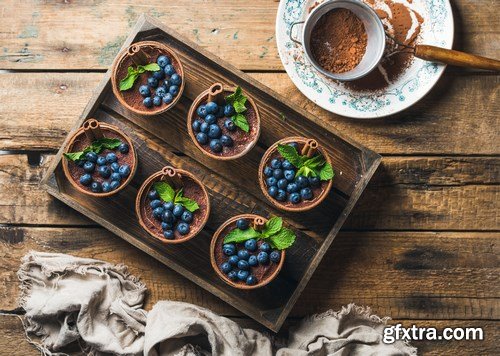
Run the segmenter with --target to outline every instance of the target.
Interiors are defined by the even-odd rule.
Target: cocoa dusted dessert
[[[105,123],[101,123],[94,119],[89,119],[83,125],[71,138],[64,153],[63,168],[65,174],[72,184],[80,191],[87,194],[102,197],[109,196],[124,188],[131,181],[136,169],[136,155],[130,139],[126,136],[116,127]]]
[[[253,100],[245,95],[240,87],[233,89],[224,86],[220,83],[216,83],[204,92],[193,102],[188,115],[188,132],[197,147],[204,153],[213,158],[223,160],[235,159],[249,152],[256,142],[260,133],[260,119],[258,110]]]
[[[262,159],[259,168],[259,182],[262,190],[267,199],[278,208],[289,211],[305,211],[313,208],[324,200],[331,188],[334,174],[328,154],[321,149],[316,140],[299,137],[289,137],[277,142],[267,150]]]
[[[141,226],[154,237],[168,243],[179,243],[191,239],[199,233],[207,221],[210,211],[209,198],[204,186],[194,175],[187,171],[167,166],[147,179],[141,187],[136,200],[136,210]]]
[[[268,220],[257,215],[249,214],[242,214],[234,217],[225,222],[214,234],[211,244],[211,263],[217,274],[227,283],[234,287],[242,289],[252,289],[261,287],[269,283],[277,276],[283,265],[285,257],[285,250],[293,245],[296,237],[294,232],[288,228],[283,226],[283,220],[279,217],[272,217]]]

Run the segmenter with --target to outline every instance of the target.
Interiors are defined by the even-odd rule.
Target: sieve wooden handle
[[[417,45],[415,48],[415,56],[424,60],[441,62],[447,64],[463,67],[467,67],[487,70],[500,71],[500,61],[497,60],[457,51],[428,45]]]

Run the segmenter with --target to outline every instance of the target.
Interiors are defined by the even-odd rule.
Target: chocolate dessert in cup
[[[115,194],[129,184],[136,171],[137,163],[137,156],[131,141],[119,128],[109,124],[100,122],[94,119],[89,119],[71,136],[66,147],[62,164],[64,174],[73,186],[79,191],[85,194],[96,197],[107,197]]]
[[[184,71],[179,58],[172,49],[159,42],[151,41],[144,41],[132,44],[118,55],[113,65],[111,77],[113,92],[120,103],[125,107],[136,114],[148,116],[155,115],[165,112],[175,105],[180,98],[184,89]]]
[[[207,221],[210,213],[210,204],[207,192],[202,182],[190,172],[168,166],[152,175],[144,182],[139,190],[136,200],[135,209],[141,225],[150,235],[164,243],[171,244],[181,243],[189,240],[196,236],[202,229]]]
[[[240,87],[234,88],[227,87],[220,83],[215,83],[207,90],[203,92],[193,101],[188,114],[187,127],[189,135],[197,147],[208,156],[220,160],[231,160],[241,157],[250,151],[256,143],[260,134],[260,118],[258,110],[253,99],[245,95]]]
[[[269,220],[255,214],[243,214],[231,218],[221,225],[212,237],[210,249],[211,263],[215,271],[224,282],[236,288],[247,290],[263,287],[272,281],[279,273],[284,263],[286,249],[293,245],[296,237],[293,231],[283,225],[281,217],[271,217]]]
[[[261,189],[265,196],[273,205],[282,210],[294,212],[307,211],[317,206],[326,198],[332,186],[332,181],[334,174],[330,158],[326,152],[321,148],[316,140],[302,137],[288,137],[273,144],[265,153],[259,165],[259,182]]]

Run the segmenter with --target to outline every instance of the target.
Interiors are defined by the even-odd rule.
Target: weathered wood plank
[[[390,315],[394,318],[431,319],[499,319],[500,301],[498,297],[500,289],[500,276],[498,264],[499,247],[496,243],[500,233],[365,232],[346,232],[339,234],[290,315],[297,316],[321,312],[330,308],[336,309],[352,301],[361,305],[371,305],[379,314]],[[15,273],[24,254],[31,250],[60,252],[127,264],[131,272],[141,277],[149,289],[148,308],[159,300],[166,299],[184,301],[207,307],[221,314],[237,316],[241,314],[209,293],[102,228],[49,228],[1,227],[0,232],[0,254],[2,262],[0,266],[0,276],[5,283],[0,286],[0,309],[15,309],[18,292],[18,281]]]
[[[237,2],[228,0],[213,2],[185,0],[176,1],[138,0],[131,3],[120,3],[109,1],[76,1],[49,2],[8,0],[1,3],[0,10],[0,35],[3,51],[0,55],[0,68],[7,69],[103,69],[107,68],[139,15],[144,12],[157,18],[162,22],[233,64],[242,69],[282,69],[275,43],[275,18],[279,1],[261,0],[246,2],[244,6]],[[454,48],[463,49],[487,56],[497,56],[499,47],[498,34],[500,28],[498,18],[490,16],[491,0],[461,0],[453,2],[456,25],[455,36],[457,40]]]
[[[499,76],[479,75],[459,75],[452,73],[447,73],[432,92],[414,107],[392,118],[370,121],[360,121],[341,118],[317,107],[298,91],[285,73],[253,73],[254,77],[295,103],[316,115],[324,125],[330,125],[371,149],[383,154],[500,154],[500,132],[491,129],[500,125],[500,100],[496,100],[500,84]],[[2,73],[0,77],[0,94],[2,101],[0,108],[0,150],[32,149],[43,150],[53,150],[59,148],[68,132],[90,98],[93,90],[104,74],[95,73]]]
[[[499,161],[493,157],[387,157],[375,174],[373,184],[369,184],[353,211],[344,228],[360,230],[372,229],[385,230],[498,230],[500,206]],[[39,188],[38,184],[48,164],[51,155],[43,155],[42,166],[29,166],[26,155],[2,155],[0,159],[0,201],[0,223],[25,224],[86,225],[92,223],[60,202],[53,199]]]

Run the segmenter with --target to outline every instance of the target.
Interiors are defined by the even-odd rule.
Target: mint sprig
[[[308,177],[310,176],[315,177],[319,177],[320,180],[324,181],[333,179],[334,173],[332,166],[328,163],[322,155],[318,154],[310,158],[304,155],[299,155],[295,147],[288,145],[279,144],[277,148],[282,157],[289,161],[294,166],[297,168],[297,176],[302,175]]]
[[[84,157],[87,152],[93,152],[97,154],[101,153],[105,149],[115,150],[122,142],[121,140],[114,138],[115,139],[107,138],[103,138],[93,141],[91,145],[86,147],[83,151],[75,152],[64,153],[63,155],[69,160],[75,162],[80,160]]]
[[[124,91],[128,90],[133,87],[135,82],[140,75],[146,71],[150,71],[152,72],[160,70],[160,66],[156,63],[151,63],[144,65],[138,65],[135,69],[133,66],[129,66],[127,70],[128,72],[126,76],[120,81],[119,86],[120,91]]]
[[[295,242],[296,236],[293,231],[283,226],[283,220],[279,217],[272,217],[266,222],[262,231],[258,231],[251,227],[245,230],[241,230],[237,228],[231,231],[224,239],[224,243],[241,243],[253,238],[258,239],[268,239],[272,246],[280,250],[288,248]]]
[[[249,124],[244,114],[247,109],[245,105],[247,101],[247,97],[243,93],[241,87],[238,86],[235,91],[235,92],[225,97],[226,102],[234,107],[236,114],[231,117],[231,119],[235,125],[248,134],[250,128]]]
[[[172,186],[165,182],[154,182],[154,188],[157,192],[161,199],[166,202],[172,202],[175,204],[179,204],[189,211],[194,212],[200,208],[196,201],[186,197],[183,194],[183,190],[181,187],[179,190],[175,191]]]

